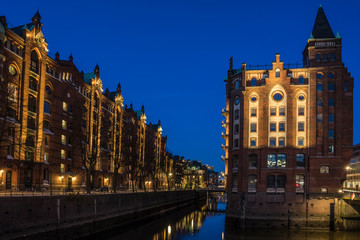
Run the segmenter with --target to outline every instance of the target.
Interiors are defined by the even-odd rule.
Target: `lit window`
[[[270,147],[275,147],[276,145],[276,138],[272,137],[270,139]]]
[[[320,173],[327,174],[328,174],[330,169],[328,165],[322,165],[320,168]]]
[[[255,108],[251,108],[251,117],[256,117],[257,115],[257,109]]]
[[[332,113],[330,113],[328,117],[328,119],[329,123],[333,123],[334,121],[334,114]]]
[[[276,107],[271,107],[270,110],[270,116],[276,116]]]
[[[304,122],[298,122],[298,131],[304,131]]]
[[[44,113],[50,114],[50,103],[47,101],[45,101],[44,104]]]
[[[9,82],[8,85],[7,92],[8,90],[7,96],[10,101],[12,101],[16,102],[17,100],[17,86],[14,84]]]
[[[248,180],[248,192],[256,192],[256,186],[257,180],[255,175],[249,175]]]
[[[285,116],[285,107],[279,107],[279,116]]]
[[[329,98],[329,105],[330,107],[334,106],[334,98]]]
[[[296,178],[296,190],[299,191],[300,189],[300,191],[302,190],[303,192],[304,185],[304,181],[305,183],[304,178],[305,180],[304,175],[298,175],[297,173]]]
[[[285,168],[286,166],[286,154],[268,154],[267,157],[267,167],[270,168]]]
[[[235,110],[235,120],[238,119],[239,119],[240,114],[239,110]]]
[[[65,135],[61,135],[61,140],[62,144],[66,144],[66,136]]]
[[[335,148],[333,144],[330,144],[328,147],[328,152],[330,153],[334,153]]]
[[[280,69],[276,69],[276,78],[279,78],[280,76]]]
[[[281,132],[285,131],[285,122],[279,122],[279,131]]]
[[[304,116],[304,114],[305,110],[303,106],[299,106],[298,109],[298,116]]]
[[[250,141],[250,145],[251,147],[255,147],[256,145],[256,138],[251,138]]]
[[[61,159],[65,159],[65,154],[66,156],[65,151],[65,150],[61,149]]]
[[[12,65],[11,64],[8,68],[8,70],[10,74],[10,75],[14,76],[18,73],[17,72],[16,68]]]
[[[319,82],[317,84],[317,91],[323,91],[323,84]]]
[[[268,154],[267,157],[267,166],[268,168],[272,168],[276,167],[276,154]]]
[[[270,125],[270,132],[276,132],[276,123],[275,122],[271,122]]]
[[[44,163],[48,163],[49,158],[49,154],[50,153],[46,152],[44,154]]]
[[[252,78],[251,81],[251,86],[256,86],[257,84],[257,79],[256,78]]]
[[[254,132],[258,131],[257,130],[257,124],[255,123],[251,123],[251,130],[249,131]]]
[[[304,138],[303,137],[299,137],[298,140],[298,146],[304,146]]]
[[[334,129],[329,129],[328,132],[328,137],[330,138],[334,138]]]
[[[66,111],[67,111],[67,103],[65,102],[63,102],[63,110]]]
[[[297,154],[296,157],[296,167],[300,167],[301,168],[305,167],[305,155],[303,154]]]
[[[65,165],[64,164],[60,164],[60,171],[61,173],[65,173]]]
[[[285,138],[284,137],[280,137],[278,141],[278,146],[280,147],[284,147],[285,145]]]
[[[328,193],[328,188],[326,187],[321,187],[321,193]]]
[[[65,120],[62,120],[62,129],[66,130],[67,129],[67,125]]]
[[[318,123],[322,123],[323,119],[323,114],[317,114],[317,121]]]
[[[250,154],[249,157],[249,168],[256,168],[257,166],[257,155],[255,154]]]

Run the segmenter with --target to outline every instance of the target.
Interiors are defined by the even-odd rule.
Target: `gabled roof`
[[[19,36],[23,38],[23,30],[26,29],[30,31],[34,28],[34,23],[32,22],[24,25],[22,25],[15,27],[11,28],[10,30],[11,30]]]
[[[159,125],[157,124],[153,124],[149,125],[154,131],[158,131]]]
[[[320,6],[318,10],[312,33],[313,38],[318,39],[331,38],[335,38],[335,36],[328,21],[326,16],[322,7]]]
[[[85,73],[84,76],[84,81],[88,84],[90,85],[90,80],[95,78],[95,76],[96,76],[94,72],[89,72],[91,73]]]
[[[109,99],[115,102],[115,98],[117,95],[118,94],[117,91],[113,91],[115,92],[109,92],[108,96],[106,97]]]

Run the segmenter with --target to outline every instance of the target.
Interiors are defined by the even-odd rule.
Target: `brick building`
[[[311,211],[322,216],[329,213],[329,203],[334,203],[334,198],[340,189],[345,178],[345,167],[352,155],[353,123],[353,79],[342,61],[342,39],[334,34],[326,17],[322,7],[319,7],[312,33],[305,46],[303,53],[303,63],[301,67],[285,64],[280,59],[280,54],[276,54],[275,61],[267,66],[252,68],[245,63],[238,69],[233,68],[232,57],[226,80],[226,108],[222,111],[226,119],[222,123],[226,130],[221,134],[225,140],[223,147],[225,154],[222,158],[225,162],[227,183],[226,187],[229,194],[229,211],[245,214],[248,219],[260,217],[280,219],[288,216],[289,211],[303,216]]]
[[[129,171],[132,162],[136,162],[139,169],[144,163],[146,148],[154,149],[155,154],[152,160],[159,166],[161,161],[166,161],[166,137],[163,137],[160,122],[155,131],[153,126],[147,125],[144,109],[135,112],[132,107],[124,109],[120,83],[115,91],[104,90],[98,64],[93,72],[87,73],[78,70],[71,55],[67,60],[61,59],[58,52],[53,59],[48,54],[48,46],[43,34],[40,14],[37,12],[30,23],[8,29],[5,17],[0,17],[0,77],[1,81],[0,110],[0,166],[1,176],[0,189],[65,189],[96,188],[119,186],[129,186],[129,180],[136,181]],[[146,138],[156,136],[156,141],[152,141],[153,146],[146,146]],[[147,131],[155,134],[146,134]]]

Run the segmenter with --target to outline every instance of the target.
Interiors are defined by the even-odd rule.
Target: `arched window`
[[[239,89],[239,81],[238,79],[235,83],[235,88],[238,89]]]
[[[29,89],[30,89],[37,92],[37,87],[38,83],[36,79],[32,77],[30,77],[29,80]]]
[[[316,62],[320,62],[321,61],[321,57],[320,54],[316,54]]]
[[[251,86],[256,86],[257,84],[257,79],[256,78],[252,78],[251,81]]]
[[[248,192],[256,192],[256,187],[257,179],[255,175],[249,175],[248,178]]]
[[[328,165],[322,165],[320,168],[320,173],[325,173],[325,174],[329,173],[330,169]]]
[[[39,72],[39,61],[38,56],[36,52],[37,51],[32,51],[31,54],[31,59],[30,70],[38,74]]]
[[[257,154],[250,154],[249,157],[249,168],[257,168]]]
[[[304,77],[302,76],[301,75],[298,79],[298,83],[299,85],[303,85],[304,83]]]
[[[36,113],[36,98],[34,96],[30,95],[29,94],[28,103],[28,110],[32,112]]]

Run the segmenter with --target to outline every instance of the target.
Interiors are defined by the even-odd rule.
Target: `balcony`
[[[221,122],[222,127],[226,129],[228,126],[229,124],[225,121],[227,120],[222,120],[222,124]]]
[[[228,146],[224,145],[226,144],[221,144],[221,147],[225,152],[228,148]]]
[[[227,134],[224,132],[221,133],[222,138],[227,139],[228,138],[228,134]]]
[[[223,108],[222,111],[222,115],[226,117],[228,114],[229,113],[227,109],[226,111],[226,108]]]

